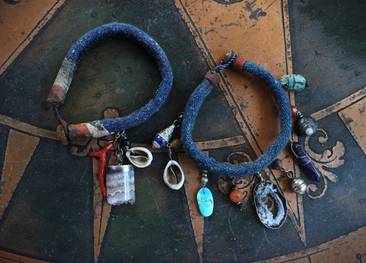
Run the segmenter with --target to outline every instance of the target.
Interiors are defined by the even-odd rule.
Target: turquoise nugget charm
[[[280,78],[280,80],[279,80],[284,89],[288,91],[297,92],[302,91],[307,85],[306,80],[303,76],[295,74],[290,74],[292,75],[285,75]]]
[[[200,212],[205,217],[212,215],[214,207],[214,203],[213,196],[211,192],[207,187],[206,189],[206,185],[208,181],[207,172],[208,171],[204,170],[202,176],[201,180],[202,184],[203,187],[198,191],[197,196],[197,200]]]
[[[210,190],[209,189],[204,187],[199,190],[197,194],[197,200],[198,204],[201,214],[205,217],[212,215],[214,206],[213,196]]]

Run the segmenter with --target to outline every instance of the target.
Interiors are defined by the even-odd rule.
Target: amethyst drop
[[[298,159],[299,164],[302,169],[305,173],[311,180],[320,182],[321,180],[321,175],[320,173],[306,153],[305,150],[300,143],[296,142],[291,142],[291,148],[294,154]]]

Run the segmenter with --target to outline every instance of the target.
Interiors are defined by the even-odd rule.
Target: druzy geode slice
[[[287,202],[285,198],[279,191],[275,185],[269,182],[263,182],[265,183],[260,183],[255,187],[253,196],[254,200],[255,208],[261,222],[267,227],[272,229],[276,229],[280,228],[285,221],[287,217]]]

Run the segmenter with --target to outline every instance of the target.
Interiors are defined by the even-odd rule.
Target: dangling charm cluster
[[[214,203],[213,196],[211,192],[206,186],[207,182],[208,182],[207,171],[203,170],[201,181],[202,183],[202,188],[198,191],[197,196],[197,201],[201,214],[205,217],[211,216],[213,212],[214,207]]]
[[[172,148],[177,149],[181,148],[181,140],[176,139],[171,142],[169,142],[175,129],[180,126],[181,121],[183,117],[183,113],[181,113],[179,117],[175,120],[174,120],[173,124],[158,133],[154,137],[152,144],[153,149],[159,148],[168,147],[170,161],[167,164],[164,170],[163,177],[164,181],[168,187],[174,190],[179,190],[183,186],[184,182],[184,174],[183,170],[179,164],[179,163],[172,159]]]
[[[292,170],[286,170],[283,166],[283,162],[279,159],[275,159],[275,160],[271,165],[271,166],[273,169],[282,171],[290,180],[291,178],[291,187],[293,191],[297,194],[303,194],[306,192],[307,186],[305,182],[300,178],[294,178],[294,174]]]
[[[151,163],[153,158],[151,153],[148,149],[141,147],[136,147],[130,148],[130,141],[126,138],[126,133],[123,131],[116,134],[115,139],[99,152],[89,152],[88,155],[93,156],[100,157],[101,163],[100,162],[99,179],[103,194],[103,195],[107,197],[107,202],[112,205],[131,204],[135,204],[135,189],[134,170],[133,165],[139,168],[143,168],[149,166]],[[117,147],[115,151],[116,159],[116,165],[106,165],[106,153],[116,145]],[[125,156],[132,164],[123,164],[124,160]]]

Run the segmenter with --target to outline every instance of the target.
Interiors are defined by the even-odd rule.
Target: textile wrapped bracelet
[[[131,25],[119,23],[111,23],[99,27],[92,30],[79,39],[71,48],[64,60],[57,76],[47,100],[53,107],[55,115],[61,125],[57,128],[58,136],[62,144],[67,144],[71,141],[76,141],[93,137],[97,138],[112,134],[119,131],[131,128],[143,122],[152,116],[162,105],[166,100],[172,85],[173,76],[170,64],[164,52],[155,40],[141,30]],[[80,61],[83,53],[92,46],[109,38],[120,38],[129,40],[144,48],[154,61],[160,73],[162,80],[156,92],[156,96],[147,103],[146,105],[127,116],[93,121],[86,123],[68,125],[61,117],[58,112],[58,108],[63,104],[74,74],[77,65]]]
[[[245,60],[242,56],[237,56],[231,51],[223,62],[227,64],[217,66],[214,72],[208,72],[202,82],[191,95],[187,103],[181,126],[181,136],[183,147],[188,155],[205,170],[215,174],[232,177],[237,176],[243,176],[256,173],[264,169],[272,163],[284,148],[288,142],[291,134],[292,127],[292,119],[289,101],[279,81],[268,71],[262,67]],[[232,165],[228,163],[219,163],[214,159],[206,155],[200,150],[195,145],[192,138],[192,132],[198,112],[202,104],[206,97],[219,82],[219,78],[217,74],[228,64],[232,64],[234,70],[241,72],[244,71],[257,78],[265,82],[273,93],[279,109],[280,121],[280,132],[279,136],[257,160],[251,163],[244,163],[237,165]]]

